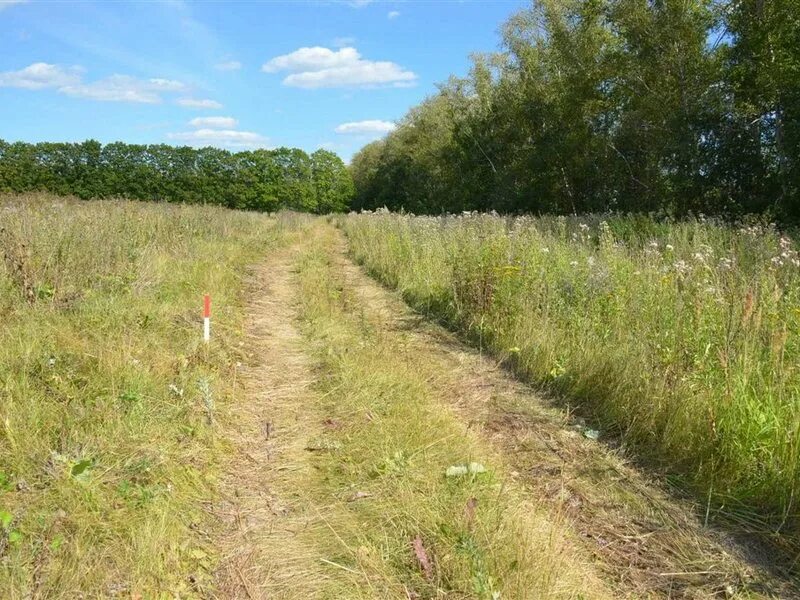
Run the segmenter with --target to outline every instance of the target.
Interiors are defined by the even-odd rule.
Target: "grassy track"
[[[241,462],[233,471],[231,500],[222,513],[235,516],[221,597],[321,598],[650,598],[777,597],[790,588],[748,565],[736,548],[708,532],[690,516],[693,510],[672,500],[613,453],[580,435],[565,416],[544,407],[538,397],[492,363],[414,314],[345,258],[346,247],[339,233],[318,221],[299,245],[264,263],[250,308],[249,341],[255,360],[243,374],[246,393],[239,412]],[[477,473],[450,468],[475,463]]]
[[[215,432],[218,413],[225,411],[240,354],[242,279],[245,266],[280,244],[288,227],[274,218],[210,208],[148,205],[125,202],[71,202],[44,196],[0,199],[0,424],[0,594],[3,598],[168,597],[200,595],[209,587],[215,551],[205,538],[213,523],[202,506],[214,498],[220,458],[226,446]],[[201,343],[201,297],[210,292],[214,301],[213,342],[209,350]]]
[[[544,384],[591,415],[602,432],[622,433],[626,442],[673,473],[683,474],[682,484],[692,487],[705,505],[711,521],[719,514],[738,522],[743,529],[776,532],[779,542],[794,546],[797,528],[797,493],[800,480],[800,414],[798,410],[800,306],[800,260],[791,240],[766,227],[733,228],[702,222],[668,225],[635,218],[595,219],[505,219],[487,215],[435,218],[383,214],[354,216],[342,220],[356,258],[381,280],[398,289],[416,307],[445,320],[506,361],[528,379]]]
[[[321,233],[299,267],[301,314],[305,332],[322,367],[317,400],[309,409],[328,425],[321,435],[307,442],[317,475],[310,492],[311,501],[326,508],[325,527],[310,529],[311,545],[317,545],[335,577],[318,598],[611,598],[556,515],[546,513],[527,503],[492,449],[466,430],[456,416],[436,398],[429,383],[430,370],[402,350],[402,338],[365,310],[345,282],[337,257],[342,252],[333,231],[329,227]],[[474,463],[484,466],[485,472],[446,476],[448,468]]]

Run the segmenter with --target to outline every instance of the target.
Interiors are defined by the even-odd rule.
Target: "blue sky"
[[[361,146],[384,133],[415,104],[434,91],[436,83],[469,70],[469,53],[498,50],[500,25],[527,3],[521,0],[502,0],[489,2],[431,1],[186,2],[182,1],[128,2],[77,2],[0,0],[0,138],[10,141],[80,141],[91,138],[106,142],[212,145],[232,149],[293,146],[310,151],[325,146],[347,159]]]

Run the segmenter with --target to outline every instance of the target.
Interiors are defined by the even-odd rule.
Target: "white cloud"
[[[215,65],[215,69],[222,71],[233,71],[242,69],[242,64],[240,61],[232,60],[220,62]]]
[[[186,85],[179,81],[160,78],[151,78],[145,82],[145,86],[153,90],[169,92],[178,92],[186,90]]]
[[[188,91],[186,84],[176,80],[161,78],[139,79],[131,76],[115,74],[100,80],[89,82],[83,80],[84,68],[76,66],[69,67],[41,62],[37,62],[17,71],[0,72],[0,87],[12,87],[33,90],[54,89],[58,92],[70,96],[84,98],[100,101],[113,101],[155,104],[162,102],[162,95]]]
[[[231,117],[218,117],[199,117],[192,119],[189,123],[192,127],[201,128],[228,129],[233,129],[238,125],[238,121]]]
[[[202,128],[194,131],[168,134],[169,139],[197,147],[211,146],[229,148],[250,148],[267,147],[268,139],[258,133],[231,129],[220,129]]]
[[[343,123],[335,128],[335,132],[341,134],[379,135],[391,132],[397,127],[393,122],[378,120],[364,120],[362,121]]]
[[[32,90],[37,90],[47,88],[58,88],[79,83],[82,71],[79,67],[70,67],[66,68],[58,65],[38,62],[16,71],[0,72],[0,87],[13,87]]]
[[[287,70],[290,74],[282,80],[284,85],[311,89],[318,88],[345,87],[369,87],[390,85],[397,86],[409,86],[415,84],[416,74],[394,63],[386,61],[374,61],[363,59],[354,47],[345,47],[335,51],[324,47],[303,47],[291,53],[273,58],[261,67],[264,72],[273,73]]]
[[[352,64],[360,60],[359,54],[355,48],[347,47],[334,51],[324,47],[303,47],[291,53],[273,58],[261,67],[264,72],[273,73],[281,71],[299,72],[306,71],[316,71],[331,68],[340,67]]]
[[[352,46],[356,41],[356,37],[347,36],[349,37],[337,37],[333,39],[333,45],[338,48],[341,48],[347,46]]]
[[[162,101],[161,92],[178,92],[186,90],[185,84],[172,80],[157,78],[142,80],[129,76],[116,74],[109,77],[89,83],[76,83],[60,87],[58,91],[67,95],[101,101],[156,104]]]
[[[391,20],[391,19],[395,19],[400,16],[401,13],[398,11],[391,11],[387,14],[387,18]]]
[[[0,12],[14,5],[23,4],[28,2],[28,0],[0,0]]]
[[[346,0],[346,3],[350,6],[356,8],[362,8],[372,3],[375,0]]]
[[[177,105],[188,108],[209,109],[219,109],[224,108],[222,104],[214,100],[208,99],[197,99],[185,97],[186,98],[180,98],[175,101]]]

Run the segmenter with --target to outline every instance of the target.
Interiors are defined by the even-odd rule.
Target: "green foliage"
[[[342,220],[356,258],[383,280],[401,291],[413,305],[451,324],[503,358],[522,376],[544,385],[595,418],[602,432],[620,433],[628,445],[682,479],[709,506],[754,525],[798,532],[796,491],[800,485],[800,405],[797,398],[800,387],[800,255],[791,239],[764,225],[736,228],[705,220],[670,224],[635,217],[523,217],[511,219],[476,214],[438,218],[367,213]],[[595,440],[601,433],[587,428],[583,435]]]
[[[767,213],[788,223],[800,219],[800,0],[726,2],[669,0],[541,0],[511,18],[503,28],[504,52],[474,57],[472,72],[465,78],[451,78],[439,91],[410,112],[391,135],[362,149],[352,160],[351,170],[356,187],[355,208],[389,207],[422,214],[476,210],[570,214],[614,210],[681,215],[704,213],[732,217],[748,213]]]
[[[0,192],[44,191],[83,198],[122,198],[195,204],[214,204],[232,208],[269,212],[287,208],[308,212],[324,213],[344,210],[349,205],[353,192],[350,175],[341,159],[333,153],[320,149],[311,156],[298,149],[257,150],[235,153],[209,147],[199,149],[161,145],[135,145],[116,142],[104,146],[93,140],[75,144],[66,143],[10,144],[0,140]]]

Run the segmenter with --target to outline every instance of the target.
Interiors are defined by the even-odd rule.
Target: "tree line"
[[[126,144],[119,142],[103,145],[93,140],[80,143],[7,143],[0,139],[0,192],[46,191],[61,195],[72,195],[82,198],[124,198],[141,200],[217,204],[231,208],[261,211],[273,211],[285,208],[309,212],[324,213],[346,210],[352,198],[353,184],[347,167],[335,153],[321,149],[309,155],[300,149],[286,148],[235,152],[210,147],[202,148]]]
[[[474,56],[468,77],[451,77],[435,94],[410,111],[390,135],[361,149],[350,165],[356,187],[355,208],[385,207],[423,213],[493,209],[503,212],[568,213],[607,211],[653,212],[677,216],[700,213],[734,217],[748,213],[763,213],[786,222],[800,222],[800,0],[538,0],[503,24],[501,52]]]

